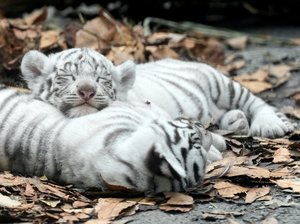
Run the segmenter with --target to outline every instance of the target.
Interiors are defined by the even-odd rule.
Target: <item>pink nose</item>
[[[83,100],[87,101],[94,97],[95,96],[95,92],[97,92],[93,89],[80,89],[78,90],[78,94]]]

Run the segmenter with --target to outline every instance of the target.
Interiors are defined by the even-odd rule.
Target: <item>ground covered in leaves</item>
[[[221,223],[298,223],[300,219],[297,214],[300,204],[300,160],[300,131],[296,131],[285,138],[269,139],[227,135],[228,150],[222,160],[209,165],[204,185],[188,194],[182,193],[165,193],[152,198],[145,198],[141,194],[130,192],[110,192],[105,194],[95,191],[79,191],[70,186],[61,186],[51,182],[45,177],[28,178],[5,172],[0,173],[0,222],[33,222],[41,223],[48,222],[69,223],[78,222],[95,223],[126,222],[137,223],[203,223],[214,221]],[[71,19],[68,13],[45,8],[18,19],[0,19],[0,53],[1,61],[0,68],[1,74],[0,81],[8,85],[25,87],[18,75],[20,60],[25,52],[31,49],[38,49],[47,53],[74,47],[91,47],[101,52],[117,64],[129,59],[139,62],[145,62],[167,57],[204,61],[217,67],[229,76],[283,111],[295,122],[295,126],[299,128],[300,111],[299,107],[300,101],[299,73],[300,63],[300,39],[294,38],[286,39],[267,36],[255,36],[213,28],[191,23],[178,23],[157,19],[146,19],[142,25],[134,25],[115,20],[104,9],[88,20],[83,11],[76,11],[79,19]]]

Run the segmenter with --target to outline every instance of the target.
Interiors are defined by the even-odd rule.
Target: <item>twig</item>
[[[231,38],[243,36],[247,36],[252,43],[262,44],[268,42],[276,44],[290,44],[295,45],[290,39],[284,38],[277,38],[269,36],[265,36],[253,35],[241,32],[234,31],[229,29],[220,28],[187,21],[188,22],[176,22],[158,18],[151,17],[147,17],[143,23],[145,35],[151,34],[151,30],[150,25],[152,23],[169,27],[182,32],[186,32],[191,33],[221,38]]]

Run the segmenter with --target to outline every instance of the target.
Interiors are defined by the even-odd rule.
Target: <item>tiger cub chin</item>
[[[46,175],[49,179],[64,183],[72,184],[80,188],[88,188],[93,187],[100,188],[104,191],[109,190],[111,185],[143,192],[147,194],[152,194],[164,191],[185,191],[200,185],[204,177],[208,160],[215,160],[220,158],[222,154],[214,147],[219,147],[212,140],[213,136],[197,123],[183,118],[172,120],[166,119],[147,105],[135,105],[117,102],[97,113],[72,119],[67,118],[56,108],[39,100],[33,99],[31,95],[0,87],[0,171],[7,170],[31,176],[39,176]],[[226,143],[221,139],[221,145]]]
[[[283,113],[278,112],[276,108],[272,107],[236,82],[231,80],[209,65],[195,62],[187,62],[171,59],[167,59],[136,65],[131,60],[115,67],[107,58],[93,50],[85,48],[74,48],[47,56],[37,51],[29,51],[23,58],[21,68],[23,75],[35,97],[56,106],[66,115],[70,117],[76,117],[102,110],[116,100],[131,102],[149,102],[158,106],[169,114],[172,118],[181,117],[187,117],[198,120],[204,124],[213,121],[218,123],[222,129],[227,129],[240,134],[273,138],[282,136],[293,130],[293,126]]]

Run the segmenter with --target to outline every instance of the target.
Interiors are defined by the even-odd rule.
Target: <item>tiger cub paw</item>
[[[252,137],[253,136],[259,136],[268,138],[272,138],[281,137],[290,132],[294,130],[294,128],[292,124],[289,120],[283,113],[271,111],[264,111],[253,117],[254,118],[250,129]]]
[[[219,124],[221,129],[231,131],[235,134],[246,135],[248,135],[250,130],[248,121],[243,111],[239,110],[230,110],[221,117]]]

